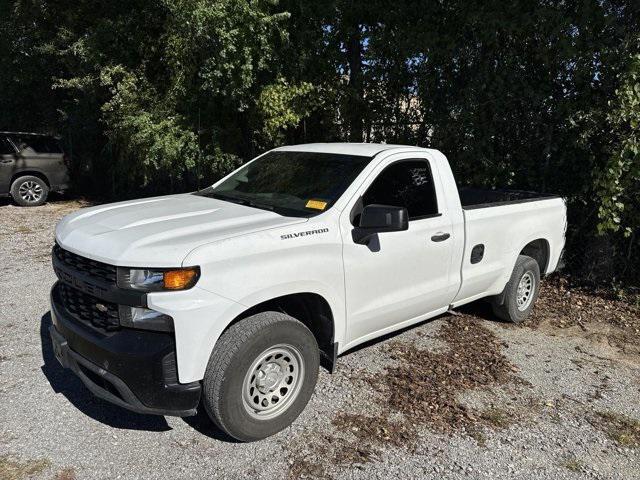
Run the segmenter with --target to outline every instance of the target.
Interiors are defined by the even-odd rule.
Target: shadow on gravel
[[[461,306],[456,309],[460,313],[468,315],[484,320],[490,321],[497,324],[513,325],[512,324],[499,318],[495,315],[489,302],[482,300],[478,300]]]
[[[208,416],[202,404],[198,408],[196,416],[182,418],[188,425],[198,432],[213,439],[229,443],[241,443],[216,427],[216,426]]]
[[[55,358],[49,334],[49,328],[52,323],[50,311],[41,317],[40,331],[42,354],[44,364],[41,369],[55,392],[63,394],[76,408],[86,415],[102,423],[115,428],[148,431],[166,431],[171,429],[167,423],[165,418],[161,416],[138,414],[105,402],[93,396],[80,380],[71,371],[65,371]]]
[[[64,202],[75,199],[76,197],[72,195],[55,192],[50,192],[50,193],[45,204],[55,204],[59,202]],[[36,207],[19,207],[13,200],[10,196],[2,196],[0,199],[0,207],[9,206],[9,205],[14,206],[17,208],[23,208],[27,209],[38,208]]]
[[[456,315],[446,312],[435,317],[430,318],[375,338],[358,345],[341,355],[346,356],[401,335],[407,331],[414,330],[422,326],[437,320],[450,318]],[[480,300],[455,308],[454,311],[460,314],[465,314],[482,320],[486,320],[496,324],[509,325],[513,324],[502,320],[495,316],[489,303]]]

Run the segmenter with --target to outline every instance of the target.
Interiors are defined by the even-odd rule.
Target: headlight
[[[134,307],[123,305],[119,305],[119,312],[120,324],[125,327],[136,328],[148,330],[169,332],[173,330],[173,319],[169,316],[148,308]]]
[[[158,291],[185,290],[194,286],[198,280],[200,275],[200,267],[185,267],[187,268],[167,269],[153,269],[119,268],[117,284],[121,288],[140,290],[149,292]]]

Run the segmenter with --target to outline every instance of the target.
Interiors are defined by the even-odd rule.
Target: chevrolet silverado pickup
[[[96,396],[136,412],[190,417],[202,406],[220,429],[241,442],[267,438],[291,424],[305,407],[314,389],[321,364],[332,372],[339,355],[364,342],[430,318],[480,298],[489,298],[497,318],[520,323],[530,314],[539,291],[541,277],[557,269],[565,242],[566,210],[562,197],[519,191],[458,188],[446,157],[435,149],[379,144],[327,144],[290,145],[262,154],[203,191],[88,207],[63,218],[56,227],[52,261],[58,280],[51,291],[51,336],[55,355],[63,366],[73,371]]]

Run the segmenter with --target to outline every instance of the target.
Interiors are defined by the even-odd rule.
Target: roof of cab
[[[397,149],[404,149],[427,150],[427,149],[420,147],[405,145],[377,144],[378,143],[311,143],[309,144],[304,144],[284,146],[275,149],[281,151],[287,151],[329,153],[372,157],[383,151]]]

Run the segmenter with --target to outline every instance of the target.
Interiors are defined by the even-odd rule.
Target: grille
[[[117,272],[116,267],[86,258],[63,249],[59,245],[55,244],[53,250],[53,254],[59,261],[72,268],[105,282],[115,284],[116,282]]]
[[[64,307],[78,321],[95,329],[105,332],[111,332],[120,329],[118,308],[117,304],[103,301],[91,295],[82,292],[63,283],[59,283],[60,298]]]

